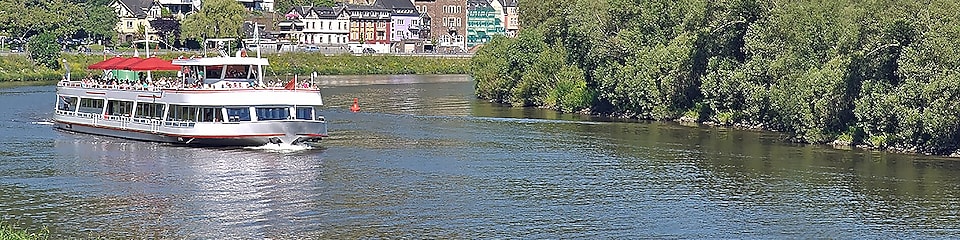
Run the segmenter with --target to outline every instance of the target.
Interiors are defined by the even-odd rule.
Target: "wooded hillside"
[[[960,8],[955,1],[890,1],[682,0],[678,1],[586,0],[546,0],[520,2],[523,30],[518,38],[496,38],[473,57],[472,69],[479,97],[521,106],[543,106],[569,111],[588,109],[597,113],[658,120],[688,119],[719,124],[761,128],[793,133],[799,141],[817,143],[837,141],[863,145],[874,148],[937,154],[952,154],[960,147],[960,17]]]

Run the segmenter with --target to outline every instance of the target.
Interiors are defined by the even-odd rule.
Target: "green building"
[[[489,0],[467,0],[467,42],[466,44],[468,49],[488,42],[495,35],[505,35],[505,29],[502,20]]]

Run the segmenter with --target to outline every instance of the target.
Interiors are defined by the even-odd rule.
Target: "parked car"
[[[312,46],[306,46],[302,49],[306,52],[316,52],[320,51],[320,48],[318,46],[314,46],[310,45]]]
[[[362,51],[362,53],[366,54],[370,54],[377,53],[377,51],[372,48],[364,48]]]

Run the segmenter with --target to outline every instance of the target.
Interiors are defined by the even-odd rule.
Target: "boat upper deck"
[[[143,80],[132,82],[119,81],[115,80],[92,79],[88,78],[80,81],[61,81],[57,83],[58,87],[68,87],[97,90],[109,90],[130,91],[149,92],[176,91],[192,91],[201,90],[206,91],[213,90],[224,91],[241,90],[245,91],[252,90],[319,90],[319,88],[308,81],[300,81],[293,83],[281,84],[278,82],[271,85],[262,85],[256,82],[250,81],[240,81],[222,80],[211,83],[206,83],[199,81],[192,83],[185,81],[167,78],[163,77],[152,81]]]

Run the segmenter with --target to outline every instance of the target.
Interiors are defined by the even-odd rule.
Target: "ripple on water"
[[[0,114],[0,164],[0,220],[32,228],[49,227],[56,238],[586,238],[951,238],[960,229],[959,184],[960,164],[948,160],[782,144],[780,134],[682,126],[667,123],[597,122],[588,117],[561,114],[541,109],[504,108],[474,100],[473,85],[467,78],[448,81],[384,78],[374,80],[405,84],[365,85],[351,78],[324,90],[327,107],[322,111],[330,123],[330,136],[317,147],[296,150],[264,148],[193,148],[53,131],[45,122],[50,119],[49,108],[27,104],[5,105]],[[13,102],[53,106],[52,86],[0,95],[0,104]],[[364,111],[355,114],[345,109],[358,96]]]

